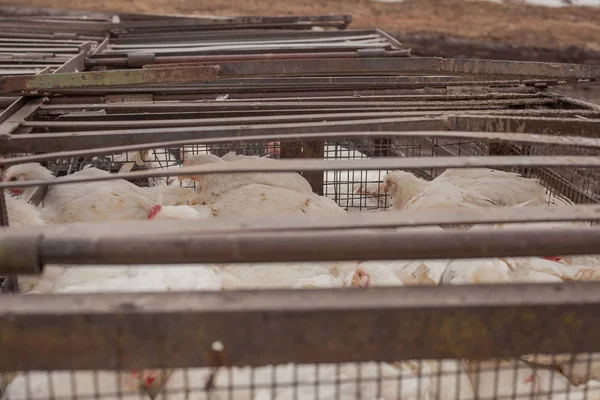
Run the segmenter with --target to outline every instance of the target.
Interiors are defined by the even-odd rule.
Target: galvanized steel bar
[[[596,327],[600,324],[600,283],[524,284],[358,289],[285,290],[188,293],[109,294],[5,296],[0,299],[0,371],[188,367],[261,365],[295,363],[379,361],[391,362],[414,359],[465,359],[514,358],[524,354],[588,353],[600,351]],[[211,349],[214,342],[220,342],[224,348],[218,353]]]
[[[28,77],[22,77],[0,78],[0,94],[36,94],[40,92],[51,92],[55,89],[66,88],[78,88],[112,86],[169,83],[179,83],[209,81],[217,79],[218,75],[218,67],[212,66],[205,66],[176,69],[124,70],[93,72],[87,72]]]

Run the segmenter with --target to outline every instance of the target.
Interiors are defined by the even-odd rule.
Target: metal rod
[[[302,216],[255,217],[237,218],[226,217],[202,220],[202,224],[191,224],[187,221],[122,221],[118,223],[119,229],[114,229],[114,223],[79,223],[69,224],[68,233],[69,237],[85,237],[90,231],[109,235],[111,228],[117,236],[155,236],[176,235],[181,236],[220,233],[260,233],[264,232],[333,230],[403,228],[409,227],[418,228],[442,225],[487,224],[554,222],[588,222],[600,220],[600,207],[596,204],[583,205],[554,207],[542,206],[535,206],[519,208],[502,208],[435,210],[411,211],[394,210],[390,212],[347,214],[335,217],[306,218]],[[15,235],[43,235],[47,237],[58,237],[65,234],[65,226],[55,225],[15,228],[8,232]]]
[[[161,170],[109,174],[102,176],[92,176],[84,178],[75,176],[65,176],[58,179],[50,180],[12,181],[0,183],[0,189],[30,187],[39,186],[44,184],[53,185],[88,182],[106,181],[118,179],[132,180],[151,177],[203,175],[203,174],[270,172],[324,171],[357,170],[380,170],[403,169],[416,170],[436,168],[478,168],[482,167],[493,168],[524,167],[552,167],[567,166],[575,168],[600,168],[600,157],[594,156],[477,156],[463,157],[421,157],[407,158],[383,157],[367,159],[347,160],[287,159],[278,160],[278,162],[258,165],[250,160],[246,162],[207,164],[197,167],[170,168]]]
[[[298,59],[337,58],[358,58],[360,53],[356,52],[330,52],[310,53],[306,52],[300,53],[283,53],[277,54],[272,53],[250,54],[214,55],[190,56],[157,56],[154,61],[150,60],[145,66],[148,68],[158,68],[167,64],[171,67],[183,67],[187,64],[197,63],[250,60],[281,59]],[[99,66],[117,67],[121,68],[129,66],[127,57],[112,57],[110,58],[90,58],[86,60],[86,65],[91,68]],[[380,55],[384,57],[410,57],[410,50],[392,50]]]
[[[526,354],[588,353],[600,351],[596,327],[600,325],[600,282],[566,284],[524,284],[358,289],[285,290],[190,293],[107,294],[6,296],[0,299],[0,371],[91,369],[189,367],[216,366],[212,343],[219,341],[224,347],[218,358],[226,365],[238,366],[295,363],[335,363],[379,360],[390,362],[413,359],[466,359],[513,358]]]
[[[291,137],[300,133],[316,133],[324,131],[336,132],[363,130],[381,131],[390,130],[401,131],[428,130],[446,130],[447,126],[442,118],[430,118],[397,118],[325,122],[311,122],[276,124],[266,124],[200,127],[161,128],[128,130],[91,131],[26,135],[15,135],[8,138],[0,136],[0,151],[5,153],[26,152],[43,152],[82,149],[115,145],[158,142],[173,139],[184,140],[202,137],[223,137],[260,135],[271,134],[275,137],[282,136]],[[583,121],[572,121],[574,126]]]
[[[212,66],[202,66],[177,69],[127,70],[122,70],[95,72],[86,72],[37,76],[0,78],[0,94],[34,94],[51,91],[62,88],[73,88],[149,84],[198,82],[214,80],[218,77],[218,67]]]
[[[42,97],[40,98],[35,98],[24,104],[22,103],[24,102],[19,100],[15,103],[15,107],[23,104],[6,119],[0,123],[0,138],[10,138],[10,134],[14,133],[21,125],[25,121],[31,118],[44,102],[47,98]]]
[[[468,74],[472,76],[483,76],[541,78],[556,78],[568,80],[587,79],[594,80],[600,78],[600,66],[590,65],[510,61],[466,59],[449,59],[429,57],[415,57],[407,59],[383,58],[332,59],[304,60],[279,60],[232,62],[226,62],[220,63],[220,76],[224,77],[261,76],[275,76],[279,75],[294,76],[316,74],[336,75],[341,73],[348,74],[358,73],[374,75],[381,74],[424,73],[435,73]]]
[[[143,120],[95,121],[36,121],[24,122],[21,126],[43,128],[50,132],[60,130],[65,131],[82,130],[86,128],[90,130],[102,128],[106,130],[111,129],[125,130],[134,128],[171,127],[232,125],[240,123],[280,123],[306,121],[310,122],[326,120],[331,121],[344,121],[358,119],[358,120],[370,118],[375,119],[382,118],[405,117],[404,111],[387,111],[383,112],[371,111],[366,116],[364,112],[353,112],[356,110],[349,110],[344,112],[330,113],[325,114],[319,113],[298,115],[294,114],[286,115],[258,116],[248,116],[224,118],[170,119]],[[517,100],[492,100],[488,102],[501,106],[509,107],[513,105],[534,104],[544,104],[544,100],[534,99],[521,99]],[[403,110],[400,106],[395,110]],[[482,107],[486,102],[482,101]],[[450,105],[451,109],[456,108]],[[437,108],[433,105],[432,109]]]
[[[471,230],[452,230],[438,231],[413,229],[395,232],[363,229],[359,230],[340,229],[336,230],[260,232],[214,232],[198,235],[150,235],[136,236],[104,231],[76,235],[66,233],[55,236],[24,235],[22,241],[15,242],[17,237],[9,232],[0,234],[0,247],[4,253],[0,272],[14,273],[21,268],[25,274],[45,264],[83,264],[92,265],[208,263],[330,261],[468,258],[497,257],[595,254],[600,247],[600,228],[576,226],[572,228],[554,229],[534,227],[496,229],[490,228]],[[38,256],[28,264],[23,262],[24,255],[34,254]]]

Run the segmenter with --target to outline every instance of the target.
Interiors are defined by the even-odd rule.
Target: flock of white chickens
[[[372,400],[435,398],[440,399],[503,398],[600,399],[600,362],[587,362],[588,355],[549,357],[528,354],[520,360],[475,363],[455,360],[418,362],[323,365],[285,365],[272,367],[219,369],[211,379],[215,387],[208,392],[203,389],[214,370],[204,368],[185,370],[155,370],[112,372],[33,372],[1,376],[2,399],[44,399],[90,395],[98,398],[139,397],[141,392],[153,398],[164,393],[171,399],[245,399],[254,400],[362,398]],[[360,287],[521,282],[561,282],[575,280],[597,279],[600,275],[600,259],[596,256],[573,256],[549,255],[545,257],[441,260],[369,261],[318,263],[186,265],[165,268],[158,265],[126,265],[108,268],[48,265],[41,277],[20,277],[20,291],[26,295],[41,293],[61,293],[207,290],[211,291],[256,288],[282,288]],[[153,187],[139,187],[123,179],[50,185],[39,208],[27,203],[38,187],[8,189],[6,195],[10,226],[137,220],[181,219],[186,220],[242,216],[252,217],[282,215],[330,216],[347,212],[330,198],[314,194],[308,182],[298,173],[236,173],[181,176],[178,180],[156,179]],[[536,181],[508,172],[485,169],[459,169],[446,171],[432,181],[425,181],[405,171],[390,171],[381,182],[373,183],[380,172],[360,173],[359,181],[371,183],[354,185],[353,194],[375,199],[375,207],[379,204],[378,195],[384,191],[391,199],[392,209],[419,210],[460,207],[523,207],[551,203],[544,188]],[[3,172],[2,180],[7,182],[63,180],[38,163],[13,165]],[[230,153],[220,158],[210,154],[188,155],[183,166],[199,166],[211,163],[239,163],[243,166],[278,162],[272,159],[243,156]],[[105,170],[89,167],[70,175],[83,178],[110,174]],[[349,178],[352,171],[325,172],[326,180]],[[335,193],[349,193],[340,184]],[[545,224],[551,228],[564,224]]]

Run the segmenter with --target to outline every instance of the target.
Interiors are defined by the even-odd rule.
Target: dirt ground
[[[572,46],[594,52],[600,52],[600,8],[570,6],[560,9],[526,5],[513,2],[503,4],[481,1],[459,0],[407,0],[397,3],[385,3],[366,0],[214,0],[207,1],[187,0],[105,0],[100,2],[95,0],[27,0],[27,6],[70,8],[163,14],[258,15],[353,14],[353,21],[350,27],[379,27],[400,38],[425,35],[443,40],[448,37],[472,40],[477,43],[489,43],[512,47],[517,46],[564,48]],[[16,4],[18,0],[0,0],[0,3]]]

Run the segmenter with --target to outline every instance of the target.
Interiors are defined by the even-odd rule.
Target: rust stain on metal
[[[85,88],[153,84],[159,84],[182,83],[212,81],[218,78],[219,66],[201,66],[195,67],[174,69],[168,68],[158,69],[122,70],[60,74],[33,76],[14,76],[0,78],[0,94],[34,94],[38,92],[51,92],[56,89],[75,88]]]

